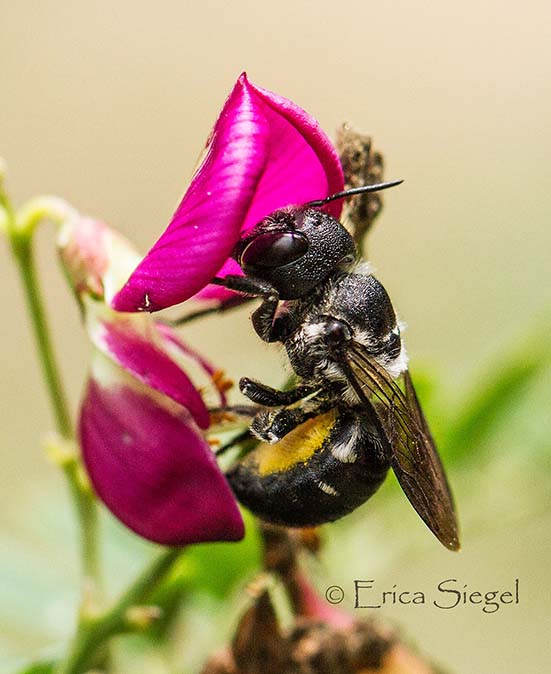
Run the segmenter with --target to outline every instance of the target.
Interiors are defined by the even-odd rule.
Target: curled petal
[[[257,111],[249,91],[239,81],[227,101],[211,135],[205,158],[166,230],[134,272],[127,283],[113,300],[114,308],[121,311],[145,310],[152,311],[180,302],[194,294],[206,284],[230,253],[252,200],[266,160],[269,129],[265,120]]]
[[[233,495],[208,445],[191,423],[185,412],[177,413],[163,406],[150,396],[122,383],[105,387],[91,378],[82,406],[79,431],[84,460],[92,483],[98,495],[117,518],[142,537],[161,544],[178,545],[210,541],[234,541],[244,536],[243,522]]]
[[[339,159],[330,141],[312,117],[290,101],[251,84],[243,73],[238,80],[225,105],[212,133],[206,156],[165,232],[138,266],[126,284],[113,300],[113,307],[119,311],[156,310],[184,301],[204,288],[217,272],[226,273],[232,264],[228,259],[241,231],[249,229],[265,216],[278,208],[320,198],[343,188],[343,177]],[[229,294],[222,289],[208,289],[209,297],[222,298]],[[327,206],[328,211],[338,216],[341,204],[335,202]]]
[[[187,409],[201,428],[207,428],[209,424],[209,413],[199,393],[185,372],[170,357],[161,347],[156,326],[148,321],[146,316],[137,316],[127,317],[117,316],[110,320],[99,321],[94,329],[90,331],[93,342],[101,351],[144,384],[166,395]]]
[[[263,174],[241,230],[242,233],[248,231],[267,215],[277,209],[290,205],[299,205],[342,190],[344,184],[341,163],[334,147],[315,119],[289,100],[249,83],[250,87],[261,101],[262,111],[269,123],[271,136],[275,142],[271,147],[266,169]],[[212,285],[202,290],[198,295],[203,299],[224,300],[236,294],[219,286]],[[238,264],[231,258],[226,260],[218,274],[222,276],[242,273]],[[338,219],[342,209],[342,200],[329,203],[326,207],[326,211]]]

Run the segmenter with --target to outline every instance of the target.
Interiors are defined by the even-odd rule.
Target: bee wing
[[[373,417],[373,410],[390,448],[390,459],[391,465],[404,492],[418,514],[442,544],[450,550],[459,550],[458,526],[452,496],[440,458],[420,405],[408,371],[403,374],[404,392],[380,364],[366,354],[364,347],[356,343],[348,344],[344,357],[346,363],[345,367],[352,386]]]

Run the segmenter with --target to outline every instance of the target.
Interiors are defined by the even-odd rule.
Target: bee
[[[413,507],[440,542],[451,550],[459,549],[458,527],[452,495],[435,445],[408,371],[408,358],[400,332],[400,324],[386,290],[373,275],[369,264],[361,260],[353,238],[340,222],[321,209],[326,203],[355,194],[385,189],[402,181],[395,181],[351,189],[305,205],[278,210],[267,217],[241,238],[233,254],[244,274],[215,278],[212,282],[262,301],[252,315],[252,326],[263,341],[282,343],[299,384],[290,390],[277,390],[248,377],[240,379],[240,391],[257,406],[249,431],[261,442],[227,470],[227,477],[239,501],[264,520],[290,527],[314,526],[341,518],[373,496],[391,468]]]

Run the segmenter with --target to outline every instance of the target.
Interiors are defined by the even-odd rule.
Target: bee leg
[[[227,289],[255,297],[264,297],[277,292],[270,284],[263,280],[248,276],[233,275],[229,275],[223,278],[219,277],[214,278],[209,282],[215,285],[221,286]]]
[[[282,341],[285,335],[288,322],[285,316],[275,317],[279,302],[279,293],[273,286],[262,280],[246,276],[229,275],[223,278],[216,277],[211,282],[231,290],[262,298],[262,303],[254,312],[251,318],[253,326],[259,337],[266,342]]]
[[[250,426],[250,430],[256,437],[265,442],[272,444],[277,442],[312,415],[299,408],[292,409],[270,410],[263,410],[257,413]]]
[[[222,405],[224,406],[209,407],[209,413],[212,415],[221,414],[225,413],[239,418],[240,417],[253,418],[259,409],[257,405]]]
[[[253,402],[266,407],[277,407],[290,405],[304,398],[317,390],[313,387],[305,386],[299,386],[287,391],[281,391],[273,388],[251,379],[245,377],[240,379],[239,386],[241,392]]]
[[[219,447],[214,452],[216,456],[220,456],[230,449],[234,447],[240,443],[252,437],[251,431],[247,428],[234,437],[229,441],[225,443]]]
[[[302,405],[297,407],[274,410],[265,409],[258,412],[254,418],[250,426],[250,431],[257,437],[262,440],[271,444],[276,443],[301,424],[309,419],[324,413],[334,405],[331,398],[319,396]]]
[[[279,302],[279,296],[275,290],[273,294],[264,298],[261,305],[252,313],[251,320],[254,328],[259,337],[264,341],[270,343],[284,340],[286,332],[287,319],[283,316],[275,317]]]
[[[232,309],[240,307],[254,299],[253,297],[243,297],[238,295],[218,302],[218,304],[195,310],[175,319],[160,319],[161,322],[172,327],[178,327],[192,322],[196,320],[210,315],[226,313]]]

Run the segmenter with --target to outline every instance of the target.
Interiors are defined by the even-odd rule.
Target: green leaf
[[[55,671],[56,662],[52,660],[45,660],[37,662],[31,664],[22,669],[17,671],[17,674],[51,674]]]
[[[444,456],[449,461],[465,459],[480,451],[491,437],[507,422],[511,414],[518,408],[527,392],[539,376],[549,372],[549,347],[536,349],[532,344],[522,351],[511,357],[501,366],[493,367],[484,378],[484,384],[479,390],[472,393],[462,407],[461,411],[445,436],[445,440],[442,446]]]
[[[169,630],[180,610],[188,601],[192,593],[208,595],[219,600],[226,598],[238,584],[245,582],[261,567],[261,544],[254,518],[248,513],[243,513],[246,526],[246,537],[239,543],[221,543],[203,544],[189,547],[182,556],[167,579],[150,598],[149,602],[162,608],[162,617],[154,623],[148,632],[151,637],[159,639]]]
[[[242,582],[261,566],[261,542],[254,518],[247,512],[243,512],[246,529],[246,536],[240,543],[226,543],[204,544],[193,547],[186,556],[186,561],[192,565],[192,587],[199,590],[206,591],[220,598],[224,597],[233,590],[237,583]]]

